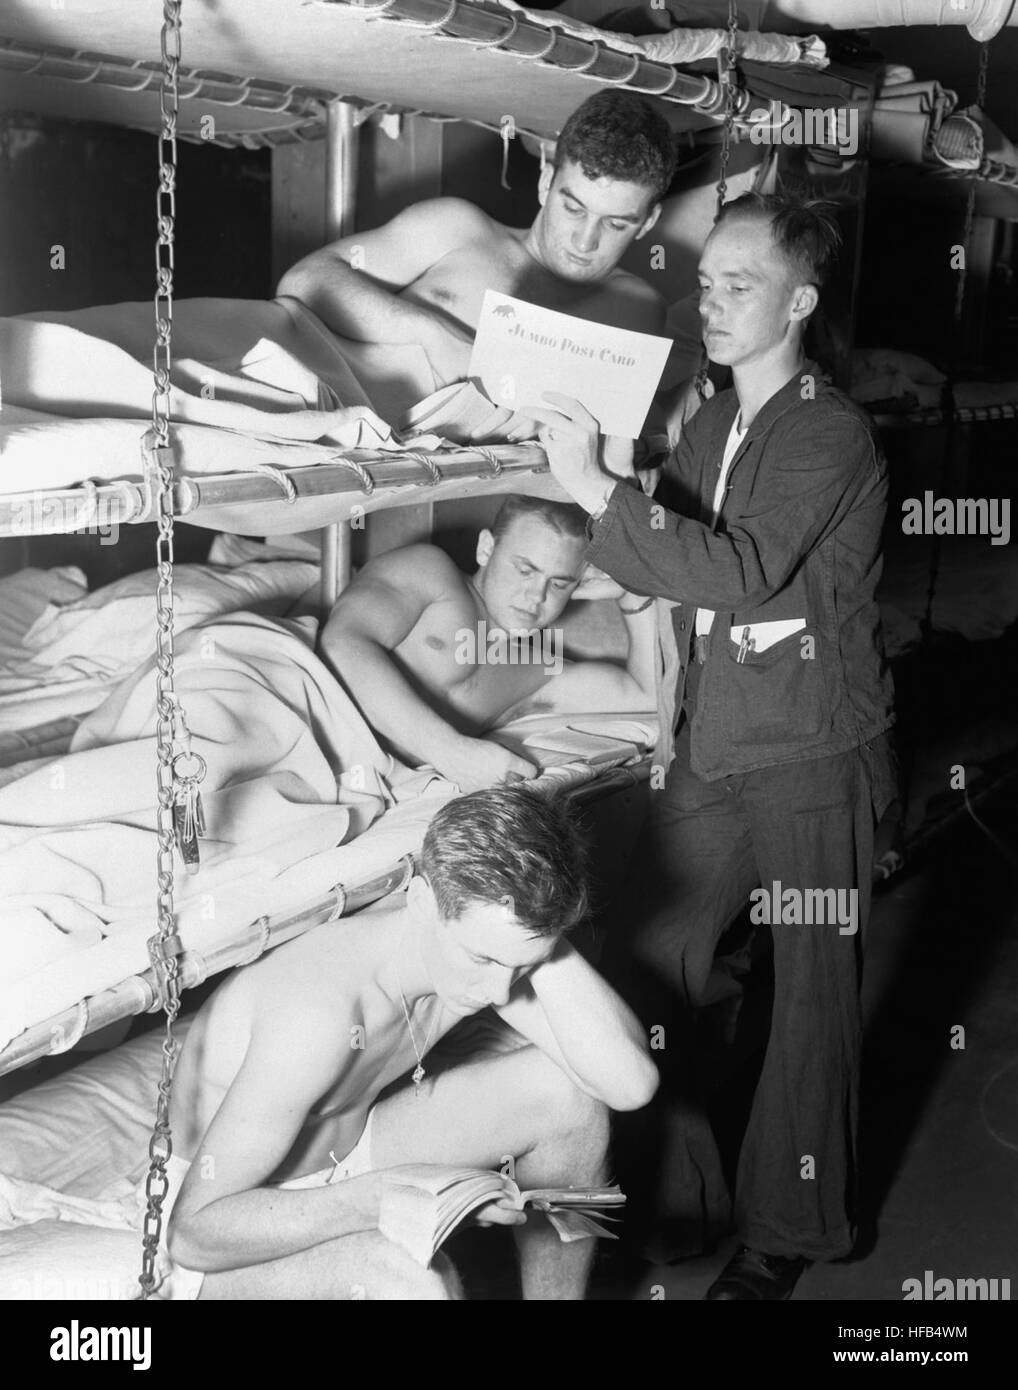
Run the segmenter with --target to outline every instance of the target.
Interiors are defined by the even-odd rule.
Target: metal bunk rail
[[[215,508],[335,496],[349,498],[352,506],[374,497],[365,510],[377,509],[382,501],[375,493],[399,494],[400,504],[413,500],[405,494],[413,487],[432,494],[444,484],[489,483],[504,477],[549,473],[545,455],[539,444],[474,446],[438,453],[407,451],[399,454],[357,449],[332,461],[297,467],[274,466],[266,471],[178,477],[174,491],[174,515],[180,519],[200,522],[201,512]],[[0,495],[0,537],[64,534],[106,526],[144,523],[155,519],[152,490],[148,481],[119,480],[112,482]]]
[[[725,85],[706,76],[681,72],[677,67],[627,52],[618,52],[603,44],[536,23],[511,11],[481,8],[461,0],[313,0],[318,4],[341,6],[364,15],[367,20],[382,18],[403,22],[416,29],[486,47],[496,48],[515,57],[545,62],[559,68],[694,107],[703,114],[721,119],[725,108]],[[745,116],[756,102],[749,92],[738,92],[736,118]],[[607,30],[604,35],[609,44],[612,36]]]
[[[949,417],[939,406],[932,406],[904,412],[880,412],[873,415],[876,425],[885,428],[901,428],[917,426],[937,427],[949,423]],[[954,406],[955,424],[967,425],[1018,420],[1018,404],[1012,401],[974,406]]]
[[[461,46],[466,63],[492,50],[507,57],[519,73],[542,71],[541,90],[578,78],[637,91],[688,111],[695,127],[723,120],[727,93],[719,72],[697,72],[614,44],[610,30],[601,38],[572,33],[551,18],[544,20],[465,0],[313,0],[302,7],[317,36],[308,65],[279,64],[277,50],[267,44],[264,9],[246,16],[249,61],[233,72],[238,53],[222,39],[231,27],[225,15],[217,28],[205,15],[190,40],[199,58],[194,67],[180,69],[181,138],[254,148],[316,138],[324,133],[324,106],[336,98],[362,108],[362,119],[378,110],[417,115],[440,121],[460,120],[501,132],[502,105],[492,105],[490,83],[464,109],[461,92],[440,85],[433,97],[418,83],[409,99],[398,80],[383,92],[363,64],[342,66],[343,41],[374,30],[383,69],[388,49],[419,50],[418,39],[437,40],[444,59],[449,45]],[[12,30],[0,38],[0,67],[25,87],[20,99],[25,110],[48,109],[41,88],[109,89],[115,96],[113,121],[150,129],[158,118],[150,99],[159,87],[156,55],[141,57],[140,37],[130,23],[116,36],[63,2],[61,16],[47,33],[15,14]],[[770,104],[766,95],[752,90],[759,76],[767,77],[767,63],[746,60],[742,85],[735,92],[734,123],[747,129],[753,112]],[[248,108],[241,129],[231,129],[228,121],[212,134],[197,125],[195,98],[201,112]],[[519,118],[518,131],[546,141],[557,133],[546,117]],[[340,46],[338,70],[320,61],[330,38]],[[82,89],[81,116],[100,109]],[[504,60],[494,59],[494,76],[507,83]],[[337,23],[315,24],[315,11],[331,14]],[[280,21],[284,26],[293,11],[281,0]],[[259,110],[271,118],[262,127],[253,118]],[[587,82],[576,82],[577,101]],[[427,67],[427,56],[418,52],[418,60]]]
[[[180,989],[194,988],[220,972],[255,961],[263,952],[313,928],[341,918],[406,887],[415,865],[414,855],[406,855],[389,870],[349,887],[337,884],[327,895],[292,912],[261,917],[229,942],[221,944],[208,953],[178,947]],[[0,1051],[0,1076],[44,1057],[69,1051],[85,1036],[126,1018],[161,1008],[155,970],[150,968],[94,995],[22,1032]],[[565,795],[578,806],[620,791],[630,790],[650,777],[652,755],[645,755],[633,764],[598,770],[585,766],[546,772],[531,785],[563,786]]]

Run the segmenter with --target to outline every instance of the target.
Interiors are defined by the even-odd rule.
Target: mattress
[[[15,1201],[47,1210],[38,1186],[79,1199],[104,1203],[99,1209],[110,1220],[130,1221],[139,1210],[135,1194],[148,1166],[148,1142],[155,1111],[163,1029],[156,1029],[0,1103],[0,1299],[66,1300],[75,1299],[129,1299],[136,1296],[141,1263],[140,1219],[134,1231],[50,1216],[25,1222],[16,1215]],[[189,1024],[185,1019],[175,1031],[182,1040]]]

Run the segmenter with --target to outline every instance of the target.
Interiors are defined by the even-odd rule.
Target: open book
[[[543,769],[564,767],[579,761],[592,768],[625,764],[633,761],[655,745],[656,723],[654,716],[540,714],[520,717],[497,729],[489,737]]]
[[[560,766],[579,760],[593,766],[631,761],[653,742],[652,731],[635,721],[614,720],[610,722],[602,720],[600,727],[584,727],[583,722],[577,719],[557,727],[536,731],[524,738],[520,752],[541,767]]]
[[[564,1242],[597,1236],[616,1237],[602,1222],[614,1219],[605,1215],[606,1209],[622,1207],[627,1199],[617,1186],[521,1190],[513,1180],[494,1170],[422,1164],[402,1166],[388,1171],[378,1228],[384,1236],[400,1246],[425,1267],[449,1235],[472,1212],[489,1202],[508,1197],[520,1211],[527,1205],[544,1214]]]

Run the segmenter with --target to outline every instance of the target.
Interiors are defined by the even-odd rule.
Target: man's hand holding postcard
[[[671,347],[671,339],[606,326],[550,310],[489,290],[485,294],[468,375],[495,404],[526,413],[526,407],[543,405],[545,391],[555,391],[578,400],[595,416],[603,434],[635,439],[641,432]]]

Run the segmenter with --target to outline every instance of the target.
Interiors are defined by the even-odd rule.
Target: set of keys
[[[207,768],[205,761],[200,754],[185,752],[177,755],[172,762],[174,787],[172,813],[176,845],[186,874],[195,875],[200,867],[199,839],[205,837],[206,825],[199,786],[206,774]],[[194,765],[194,771],[181,772],[177,766],[183,762]]]
[[[172,815],[175,843],[186,873],[191,876],[197,873],[200,866],[199,839],[204,838],[206,831],[204,812],[199,788],[207,773],[207,764],[201,755],[192,751],[191,744],[192,736],[179,700],[172,693],[169,697],[173,705],[173,742],[180,750],[172,759],[173,804]]]

